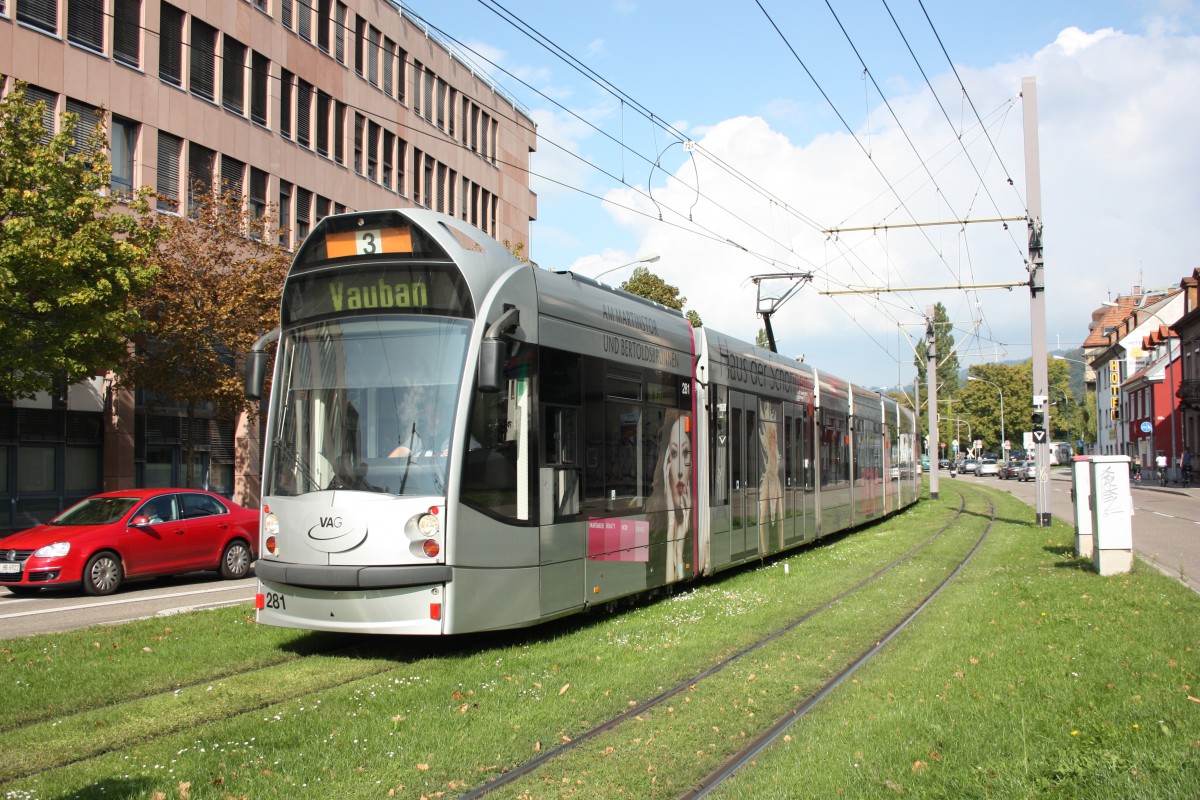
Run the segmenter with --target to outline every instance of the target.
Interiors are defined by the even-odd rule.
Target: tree
[[[678,287],[668,284],[660,277],[651,272],[647,267],[642,266],[635,268],[629,279],[622,283],[619,288],[628,292],[659,303],[673,309],[682,311],[686,302],[686,298],[680,296]],[[702,326],[702,322],[697,312],[689,310],[684,314],[694,328]]]
[[[44,103],[27,104],[23,84],[18,82],[13,92],[0,100],[0,341],[4,342],[5,357],[0,376],[0,397],[29,397],[62,383],[74,384],[118,363],[141,322],[133,299],[152,284],[157,270],[148,260],[158,231],[146,220],[148,193],[143,191],[124,201],[131,213],[120,213],[116,200],[108,191],[111,172],[103,119],[84,142],[76,144],[76,114],[63,115],[59,133],[47,139],[43,123]]]
[[[941,302],[934,305],[934,339],[937,357],[937,403],[943,408],[951,408],[959,392],[959,357],[954,350],[954,326]],[[929,362],[929,351],[925,348],[924,339],[913,355],[913,365],[917,367],[917,383],[925,384],[925,369]],[[938,441],[951,441],[950,433],[954,428],[950,426],[948,417],[955,416],[943,412],[937,430]],[[929,387],[926,385],[923,398],[928,410]],[[929,418],[927,415],[921,427],[923,432],[929,430]],[[939,453],[930,453],[935,456]]]
[[[122,362],[124,381],[154,393],[162,402],[187,403],[189,424],[198,404],[211,403],[218,418],[233,420],[242,412],[253,413],[256,406],[244,398],[240,361],[257,339],[278,324],[279,298],[291,259],[273,234],[273,216],[256,218],[244,207],[239,192],[208,192],[188,216],[163,216],[164,235],[155,257],[160,273],[154,290],[142,297],[136,307],[147,325],[133,340],[135,346]],[[193,462],[189,437],[187,460],[190,470]]]

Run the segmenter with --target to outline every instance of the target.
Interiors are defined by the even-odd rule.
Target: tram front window
[[[369,491],[402,495],[445,495],[448,458],[455,441],[451,428],[471,323],[449,318],[381,316],[323,323],[286,333],[281,339],[278,354],[281,365],[270,463],[266,472],[268,494],[293,495],[332,489]]]

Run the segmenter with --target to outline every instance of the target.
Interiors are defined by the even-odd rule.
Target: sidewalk
[[[1146,481],[1140,484],[1130,483],[1134,512],[1132,520],[1134,550],[1137,557],[1200,593],[1200,486],[1185,487],[1177,483],[1161,486],[1155,481]],[[1072,479],[1070,468],[1051,469],[1052,495],[1052,513],[1071,525],[1074,521],[1074,506],[1070,499]]]

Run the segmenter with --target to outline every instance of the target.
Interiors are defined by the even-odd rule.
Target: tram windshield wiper
[[[295,494],[302,494],[312,491],[317,491],[321,488],[318,483],[311,467],[308,463],[299,453],[291,442],[285,440],[281,437],[276,437],[273,441],[273,445],[277,450],[282,451],[289,461],[293,464],[303,483]],[[276,478],[276,486],[280,483]]]

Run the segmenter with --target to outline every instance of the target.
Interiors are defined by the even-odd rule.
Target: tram
[[[265,427],[257,618],[264,624],[317,630],[412,635],[445,635],[529,626],[636,595],[662,591],[885,516],[917,501],[920,491],[916,419],[894,401],[803,364],[703,327],[693,329],[681,313],[571,272],[556,272],[521,263],[497,241],[459,220],[434,212],[404,208],[324,217],[298,250],[283,289],[280,328],[261,339],[247,359],[246,394],[262,400],[270,344],[277,339]]]

